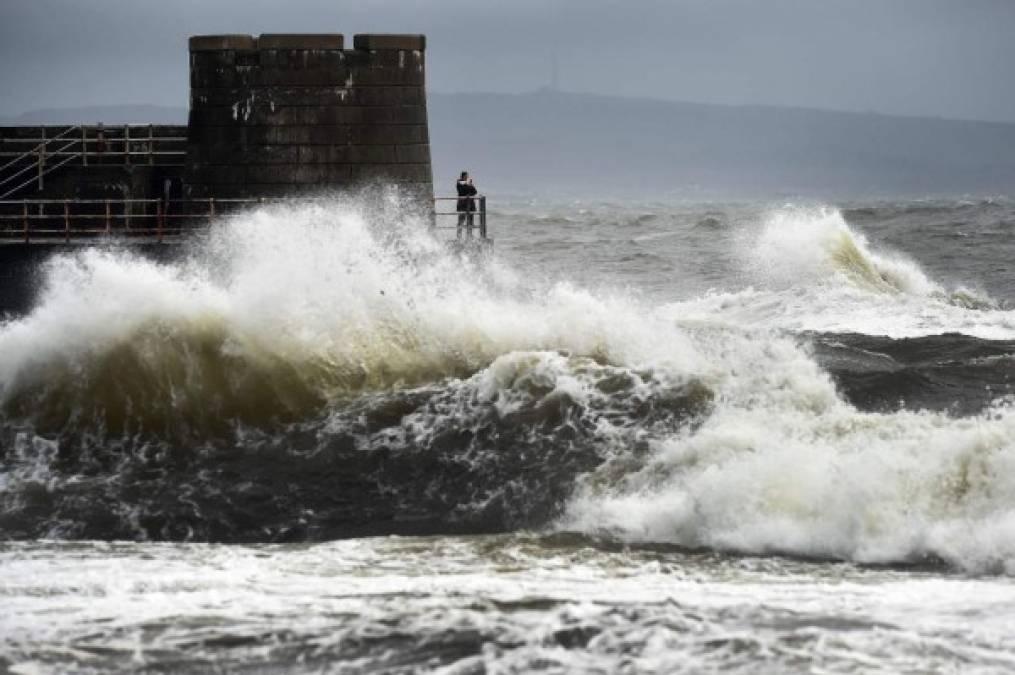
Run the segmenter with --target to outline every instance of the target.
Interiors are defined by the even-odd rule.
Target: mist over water
[[[488,261],[456,257],[393,197],[266,208],[218,223],[174,264],[155,264],[116,249],[90,249],[50,261],[38,304],[29,315],[0,324],[0,530],[10,606],[1,658],[56,670],[73,663],[108,669],[147,664],[182,669],[304,663],[380,668],[672,670],[681,658],[698,667],[933,669],[965,662],[987,671],[1011,666],[1010,620],[994,618],[971,636],[958,616],[982,615],[969,589],[995,595],[1009,617],[1015,561],[1015,423],[1011,387],[1015,349],[1011,234],[1015,205],[1006,199],[860,204],[511,203],[496,205],[496,254]],[[214,597],[215,579],[241,570],[245,577]],[[122,580],[102,578],[104,562],[126,571]],[[144,558],[155,561],[135,580],[127,569]],[[907,585],[920,586],[920,610],[905,598]],[[307,604],[303,615],[279,604],[288,597]],[[863,585],[884,589],[888,599],[876,604]],[[901,628],[925,613],[915,637]],[[692,589],[702,582],[715,591],[710,599]]]

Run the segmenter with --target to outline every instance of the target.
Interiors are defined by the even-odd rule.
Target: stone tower
[[[310,195],[363,186],[396,185],[429,204],[433,194],[425,88],[425,35],[355,35],[352,50],[346,49],[342,34],[266,34],[197,36],[190,38],[191,95],[185,180],[187,195],[200,198],[273,197]]]

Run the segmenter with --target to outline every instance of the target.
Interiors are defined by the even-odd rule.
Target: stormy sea
[[[492,256],[459,258],[396,198],[270,206],[216,223],[171,264],[150,262],[111,245],[53,258],[39,273],[39,294],[30,313],[0,322],[0,669],[15,673],[112,672],[752,672],[1012,672],[1015,654],[1015,200],[995,198],[861,202],[491,201]]]

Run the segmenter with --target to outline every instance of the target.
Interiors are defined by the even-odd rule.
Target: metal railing
[[[155,136],[155,125],[125,125],[117,127],[74,125],[65,128],[54,136],[47,137],[47,127],[38,127],[40,135],[31,137],[0,136],[0,160],[11,158],[0,167],[0,201],[37,182],[38,190],[44,189],[44,177],[77,158],[82,166],[116,164],[130,165],[136,163],[153,165],[171,163],[182,164],[186,154],[187,136]],[[23,151],[22,146],[32,146]]]
[[[41,139],[24,139],[25,142],[39,142],[36,146],[18,155],[0,167],[0,190],[4,190],[0,198],[4,198],[37,181],[41,190],[43,186],[44,176],[62,166],[74,158],[76,154],[67,152],[75,143],[77,139],[66,140],[68,135],[81,127],[74,126],[51,138],[46,140],[44,128]],[[67,156],[53,165],[46,167],[46,155]],[[58,141],[62,144],[56,151],[48,150],[48,146]],[[21,178],[22,182],[11,187],[10,183]],[[27,172],[33,174],[26,180],[22,179]],[[11,171],[6,177],[1,174],[6,171]]]
[[[216,218],[234,216],[240,207],[278,200],[256,199],[98,199],[0,200],[0,241],[31,243],[43,243],[80,241],[105,236],[114,236],[160,242],[192,233],[201,229]]]
[[[487,218],[486,195],[476,195],[471,197],[434,197],[435,207],[434,214],[439,224],[441,218],[452,216],[457,217],[457,225],[436,225],[436,229],[455,229],[457,238],[461,239],[464,235],[467,239],[472,239],[478,218],[479,239],[488,239],[487,232]],[[440,202],[456,202],[456,211],[439,211]],[[471,203],[471,209],[467,208]]]
[[[0,200],[0,243],[60,243],[83,242],[109,236],[141,241],[171,241],[201,230],[217,218],[240,216],[248,207],[285,203],[310,203],[327,201],[322,197],[144,199],[74,199]],[[486,196],[474,196],[476,211],[469,212],[433,210],[436,217],[460,217],[459,224],[447,226],[436,225],[437,229],[456,229],[459,237],[473,238],[473,230],[478,228],[478,239],[487,240]],[[436,197],[434,203],[457,201],[458,197]]]

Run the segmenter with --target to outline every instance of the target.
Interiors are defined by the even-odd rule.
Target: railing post
[[[70,239],[70,231],[69,208],[69,202],[65,199],[63,204],[64,210],[65,240],[66,243],[69,243]]]
[[[163,224],[164,212],[161,199],[156,203],[157,209],[156,217],[157,219],[157,239],[160,244],[163,240]]]
[[[154,136],[153,125],[149,123],[149,130],[148,153],[149,165],[154,165]]]
[[[480,236],[483,240],[487,238],[486,203],[486,197],[482,195],[479,199],[480,223]]]
[[[26,244],[29,243],[29,218],[28,205],[27,201],[23,201],[23,220],[24,240]]]
[[[81,135],[82,155],[83,165],[86,166],[88,165],[87,156],[88,158],[87,147],[86,127],[83,124],[81,127]]]
[[[105,199],[105,220],[106,232],[108,235],[111,231],[111,207],[109,199]]]
[[[215,198],[209,198],[209,220],[213,219],[216,215],[215,204]]]
[[[124,124],[124,152],[125,164],[129,165],[131,163],[130,156],[130,144],[129,125]]]
[[[45,154],[46,136],[45,127],[41,127],[41,141],[39,148],[38,171],[38,189],[41,191],[44,187],[44,178],[43,180],[44,172]]]

